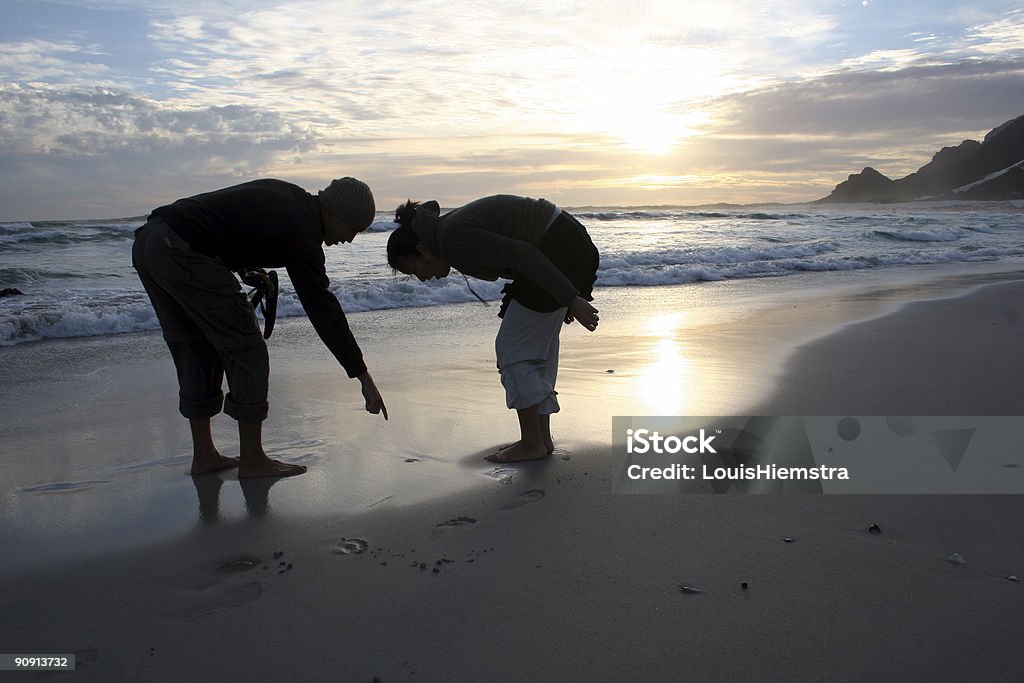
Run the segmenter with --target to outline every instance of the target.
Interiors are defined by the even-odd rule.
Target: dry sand
[[[611,494],[609,460],[612,415],[1024,415],[1024,273],[979,269],[933,270],[896,282],[833,278],[829,287],[803,287],[799,280],[599,292],[603,323],[597,334],[566,330],[560,383],[563,413],[554,419],[557,453],[546,462],[494,468],[480,457],[515,436],[514,418],[503,407],[492,358],[493,308],[458,306],[352,316],[392,418],[388,423],[361,413],[357,385],[346,381],[302,320],[283,320],[273,340],[272,413],[265,440],[281,457],[312,466],[302,478],[242,485],[230,475],[190,479],[185,424],[175,413],[174,377],[158,335],[132,335],[92,342],[56,342],[5,350],[3,500],[0,648],[5,653],[77,653],[76,674],[18,674],[21,678],[69,676],[84,680],[180,680],[238,675],[266,680],[1016,680],[1023,667],[1021,585],[1005,577],[1024,573],[1024,500],[1016,496],[627,496]],[[220,419],[216,436],[226,452],[235,445],[230,420]],[[955,551],[967,564],[948,562]]]

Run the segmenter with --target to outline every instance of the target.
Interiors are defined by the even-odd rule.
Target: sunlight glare
[[[714,57],[706,52],[692,48],[660,45],[638,45],[634,44],[623,46],[614,53],[615,59],[594,64],[590,102],[581,112],[586,128],[616,137],[631,148],[651,154],[666,154],[683,138],[697,135],[710,118],[700,107],[699,103],[720,94],[727,81]]]
[[[641,393],[652,415],[663,415],[684,414],[685,390],[692,382],[692,359],[685,353],[685,346],[676,339],[676,333],[683,320],[683,314],[667,314],[651,318],[648,328],[652,336],[659,338],[653,344],[650,350],[653,360],[642,372],[639,378],[641,385]]]

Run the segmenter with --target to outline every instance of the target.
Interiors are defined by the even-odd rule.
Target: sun
[[[732,77],[723,71],[721,60],[715,53],[697,47],[672,44],[668,41],[650,41],[622,38],[620,45],[610,47],[607,55],[590,63],[579,75],[580,88],[574,99],[577,104],[574,122],[582,129],[598,135],[608,143],[652,155],[668,154],[684,139],[700,134],[712,118],[707,105],[731,86]]]
[[[709,118],[704,112],[692,111],[681,113],[668,113],[662,108],[646,108],[642,106],[626,107],[615,121],[608,121],[608,130],[628,146],[638,151],[653,155],[663,155],[668,153],[683,140],[699,134],[699,129]]]
[[[693,134],[678,118],[655,111],[634,111],[631,116],[625,116],[614,132],[629,146],[639,151],[654,155],[665,155],[683,138]]]
[[[709,115],[704,111],[679,100],[675,90],[667,85],[667,81],[650,74],[643,74],[630,77],[620,77],[618,85],[607,86],[595,103],[587,109],[586,124],[589,128],[640,152],[653,155],[666,155],[683,139],[699,134],[701,128],[709,119]]]

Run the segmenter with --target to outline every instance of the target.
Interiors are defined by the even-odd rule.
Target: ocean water
[[[921,265],[1020,259],[1024,256],[1024,202],[820,206],[813,205],[713,208],[593,208],[569,209],[586,225],[602,256],[597,288],[666,285],[729,279],[783,277],[794,273],[909,268]],[[131,266],[132,233],[144,220],[138,217],[128,219],[0,223],[0,289],[14,287],[26,295],[0,298],[0,346],[10,346],[50,338],[86,337],[158,329],[158,321]],[[475,300],[461,276],[425,283],[392,272],[386,265],[385,245],[392,226],[390,214],[380,213],[371,228],[351,244],[326,248],[328,274],[346,312],[438,305]],[[282,317],[305,315],[283,269],[278,315]],[[499,299],[502,283],[473,281],[473,288],[486,299]]]

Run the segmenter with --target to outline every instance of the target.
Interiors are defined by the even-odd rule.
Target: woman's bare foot
[[[496,463],[504,463],[528,461],[544,459],[550,455],[553,449],[550,452],[544,444],[529,444],[521,441],[512,445],[502,448],[484,459]]]
[[[244,479],[266,477],[287,477],[301,475],[307,471],[307,466],[301,465],[289,464],[266,457],[259,460],[255,463],[246,463],[239,466],[238,479]]]
[[[214,451],[213,456],[199,457],[194,456],[190,472],[192,476],[207,474],[234,468],[239,466],[239,458],[233,457],[225,457]]]

